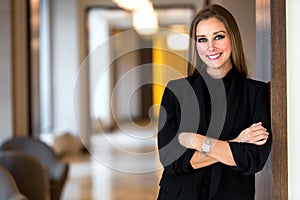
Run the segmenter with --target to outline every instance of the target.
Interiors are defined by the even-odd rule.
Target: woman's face
[[[210,18],[205,20],[201,20],[197,25],[196,30],[196,35],[197,51],[199,55],[202,60],[207,66],[207,72],[211,75],[217,77],[221,77],[226,75],[228,71],[232,68],[232,64],[230,58],[230,56],[232,51],[231,46],[231,40],[229,35],[224,25],[221,21],[216,18]]]

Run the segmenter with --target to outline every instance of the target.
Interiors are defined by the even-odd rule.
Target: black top
[[[213,79],[209,77],[205,71],[200,74],[169,82],[164,92],[161,104],[161,110],[159,118],[158,135],[158,144],[160,160],[164,167],[164,171],[160,183],[161,188],[160,190],[159,199],[167,200],[186,199],[192,200],[207,199],[213,199],[217,200],[228,199],[232,200],[249,199],[254,199],[255,189],[255,173],[261,170],[265,164],[270,151],[272,142],[269,99],[267,84],[262,82],[244,78],[238,73],[236,69],[232,69],[223,79]],[[216,163],[207,167],[194,170],[190,164],[190,160],[196,150],[183,148],[178,141],[178,134],[182,132],[193,132],[217,138],[226,141],[234,139],[239,135],[241,131],[260,121],[270,134],[269,138],[265,144],[261,146],[257,146],[252,144],[231,142],[229,144],[237,167],[228,166],[221,163]]]
[[[226,100],[229,93],[231,84],[235,73],[237,73],[235,69],[236,68],[232,68],[224,77],[220,79],[216,79],[212,78],[207,74],[206,70],[203,71],[202,76],[207,77],[205,78],[206,88],[207,86],[204,97],[205,101],[205,106],[207,109],[206,115],[207,127],[209,127],[209,124],[211,120],[211,116],[212,98],[214,98],[214,105],[216,107],[221,106],[225,103],[220,101],[222,101]],[[212,166],[208,166],[203,169],[201,173],[197,176],[197,178],[202,180],[200,184],[198,189],[199,191],[199,199],[209,199],[209,195],[211,174],[211,170]],[[224,89],[226,94],[226,99],[221,97],[224,95]],[[217,111],[222,110],[221,108],[216,108]],[[210,87],[209,89],[207,88]]]

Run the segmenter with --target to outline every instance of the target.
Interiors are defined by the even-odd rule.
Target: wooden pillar
[[[272,162],[273,186],[273,195],[271,199],[277,200],[288,199],[288,171],[287,136],[287,96],[286,65],[287,60],[286,53],[286,4],[285,0],[272,0],[271,3],[271,57],[272,74],[271,95],[271,104],[272,126],[273,133]]]

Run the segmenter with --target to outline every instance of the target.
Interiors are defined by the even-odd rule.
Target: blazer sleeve
[[[169,89],[171,82],[165,88],[161,103],[160,110],[158,125],[158,141],[159,155],[160,161],[164,167],[164,173],[168,174],[189,173],[194,170],[191,165],[190,161],[195,151],[195,150],[185,148],[179,144],[178,140],[178,136],[180,121],[179,122],[180,117],[177,115],[180,115],[180,106],[176,97],[173,92]]]
[[[247,143],[243,143],[231,142],[229,144],[235,161],[237,165],[234,169],[246,175],[250,175],[255,173],[261,170],[264,166],[270,153],[272,141],[271,125],[270,108],[270,104],[268,86],[264,83],[259,89],[256,95],[254,105],[254,109],[252,119],[253,123],[262,122],[263,125],[267,130],[270,134],[268,140],[264,145],[260,146],[252,144]]]

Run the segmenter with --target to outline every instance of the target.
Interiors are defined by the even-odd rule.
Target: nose
[[[208,41],[208,50],[209,52],[213,52],[215,50],[214,41]]]

